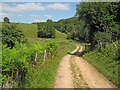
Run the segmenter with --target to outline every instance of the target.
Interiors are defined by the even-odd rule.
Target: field
[[[67,39],[67,35],[56,30],[56,34],[55,38],[38,38],[37,35],[38,29],[36,24],[25,24],[21,23],[23,24],[20,23],[18,26],[23,32],[23,33],[27,39],[29,43],[38,43],[42,44],[48,41],[54,41],[59,43],[64,42],[71,42],[71,40],[67,40],[66,37]]]

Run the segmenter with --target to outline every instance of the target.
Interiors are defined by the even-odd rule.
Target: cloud
[[[28,15],[31,17],[39,17],[39,15]]]
[[[43,20],[33,20],[33,22],[46,22]]]
[[[42,5],[41,3],[30,3],[18,4],[13,5],[15,6],[10,6],[7,4],[4,3],[0,4],[1,7],[2,5],[2,11],[5,12],[24,12],[34,10],[40,11],[49,10],[69,10],[70,8],[69,9],[69,4],[53,3],[55,4]]]
[[[2,4],[2,9],[4,13],[4,11],[7,12],[22,12],[34,10],[41,10],[39,11],[45,10],[43,6],[39,3],[35,4],[36,3],[26,3],[22,4],[18,4],[15,6],[13,6],[13,7],[6,4]]]
[[[22,15],[17,15],[20,16],[24,16]]]
[[[0,13],[0,17],[9,17],[14,16],[14,14],[2,13]]]
[[[10,16],[6,13],[0,13],[0,17],[7,17]]]
[[[69,10],[70,8],[69,9],[69,4],[65,4],[56,3],[52,4],[47,5],[47,9],[60,10]]]
[[[51,17],[53,16],[47,15],[43,15],[46,17]]]

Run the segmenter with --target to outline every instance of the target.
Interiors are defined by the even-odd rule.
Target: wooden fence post
[[[36,65],[38,65],[37,60],[37,53],[36,51],[35,58]]]
[[[46,53],[46,49],[44,52],[44,60],[45,62]]]

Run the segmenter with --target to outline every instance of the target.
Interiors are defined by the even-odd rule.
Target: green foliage
[[[119,16],[119,10],[120,2],[112,2],[114,3],[108,2],[100,2],[102,3],[94,2],[83,2],[79,4],[78,3],[76,10],[77,8],[76,16],[78,16],[79,17],[74,17],[66,19],[62,19],[55,23],[54,23],[53,27],[57,29],[59,31],[67,34],[67,39],[78,39],[84,42],[89,42],[93,44],[94,45],[101,43],[104,45],[105,45],[109,42],[116,41],[119,39],[120,33],[119,34],[120,30],[119,25],[120,23],[118,19],[119,19],[118,14]],[[108,34],[105,36],[103,35]],[[99,34],[101,35],[98,35]],[[105,40],[102,40],[103,39]]]
[[[4,23],[10,23],[9,20],[9,18],[8,17],[4,17],[4,21],[3,19]]]
[[[79,22],[78,17],[71,17],[73,18],[64,19],[60,20],[55,24],[59,26],[55,27],[58,31],[65,33],[72,31],[72,30],[75,31],[75,27],[77,27],[74,25],[79,24]]]
[[[46,50],[48,54],[48,56],[51,56],[49,57],[54,58],[57,54],[58,50],[58,46],[59,46],[56,42],[52,41],[51,42],[47,42],[45,45]]]
[[[39,23],[38,26],[38,30],[40,30],[36,33],[38,33],[38,37],[45,38],[54,38],[55,36],[55,29],[49,24],[52,23],[48,21],[47,23]]]
[[[85,21],[83,20],[79,20],[78,17],[73,17],[71,18],[59,20],[57,23],[54,23],[58,25],[61,27],[56,27],[58,28],[54,27],[59,31],[63,33],[66,33],[67,35],[67,39],[74,39],[72,40],[77,39],[78,39],[82,41],[89,42],[89,30],[88,26],[90,25],[86,25]]]
[[[70,31],[72,32],[68,32],[67,37],[67,39],[73,39],[74,40],[76,36],[76,32],[74,31]]]
[[[59,31],[60,31],[60,28],[65,26],[61,23],[55,22],[54,24],[53,22],[53,27]]]
[[[3,50],[2,65],[2,71],[3,77],[2,79],[3,83],[6,83],[7,78],[9,77],[11,77],[7,80],[11,83],[8,84],[14,85],[13,84],[13,82],[11,81],[12,82],[9,81],[11,78],[11,80],[15,80],[16,81],[17,84],[19,82],[17,81],[16,80],[18,79],[17,72],[19,73],[19,77],[21,74],[21,78],[24,79],[25,75],[26,74],[29,67],[29,62],[28,64],[29,59],[30,55],[29,57],[30,53],[29,55],[29,50],[26,46],[21,44],[22,45],[20,45],[16,43],[16,45],[13,49],[7,48],[4,46],[3,45]]]
[[[18,42],[14,44],[16,45],[11,49],[6,47],[6,45],[3,45],[3,51],[2,56],[3,54],[2,61],[2,75],[3,73],[2,83],[6,83],[7,80],[11,86],[18,87],[20,83],[21,83],[25,84],[23,83],[27,82],[27,78],[31,78],[28,76],[27,77],[28,73],[33,72],[30,70],[33,70],[34,66],[38,65],[42,66],[40,65],[46,64],[43,62],[44,50],[46,49],[48,56],[45,57],[53,59],[54,58],[58,55],[58,44],[55,42],[49,42],[44,45],[44,47],[43,47],[39,44],[34,44],[30,47],[29,47],[24,44],[20,43],[20,45]],[[35,62],[35,57],[38,60],[36,61]],[[15,85],[14,86],[13,81],[15,81]],[[23,82],[18,81],[18,79],[22,81]]]
[[[18,29],[17,24],[10,24],[4,23],[2,26],[2,40],[3,44],[7,44],[7,46],[12,48],[15,44],[16,41],[20,42],[24,42],[25,40],[23,35],[21,31],[20,29],[19,31],[19,27]]]
[[[66,37],[67,35],[63,33],[62,33],[59,31],[55,29],[55,38],[38,38],[37,36],[38,28],[37,24],[30,24],[20,23],[19,25],[18,23],[18,28],[22,30],[23,34],[24,34],[26,39],[27,39],[27,45],[31,46],[29,45],[35,43],[40,43],[42,45],[48,41],[54,41],[59,43],[60,42],[64,42],[62,41],[68,42],[70,41],[66,39]],[[52,26],[54,24],[53,22]]]
[[[50,19],[48,19],[47,22],[52,23],[52,20]]]
[[[67,39],[71,39],[71,33],[69,31],[67,34]]]
[[[89,42],[89,33],[90,35],[89,30],[89,26],[85,24],[87,23],[84,22],[84,20],[80,20],[80,26],[79,24],[77,25],[76,26],[76,37],[80,40],[85,42]]]
[[[94,37],[94,41],[96,41],[96,42],[101,44],[101,46],[107,44],[105,43],[110,43],[111,41],[111,37],[112,37],[110,33],[105,32],[101,32],[97,31],[99,32],[95,33]]]
[[[85,20],[86,24],[88,24],[90,28],[89,31],[89,41],[92,43],[96,44],[95,42],[99,43],[102,41],[99,39],[105,39],[102,43],[106,43],[104,41],[109,42],[109,38],[111,41],[115,41],[120,38],[119,37],[118,34],[119,36],[120,28],[119,30],[118,26],[120,23],[117,19],[118,19],[118,14],[119,10],[120,2],[113,2],[115,3],[107,2],[100,2],[102,3],[94,2],[83,2],[77,5],[77,11],[76,13],[78,17],[79,15],[79,19],[81,19]],[[104,38],[102,38],[103,34],[107,34]],[[95,38],[99,35],[97,34],[100,33],[99,38]],[[108,38],[107,36],[108,35]]]

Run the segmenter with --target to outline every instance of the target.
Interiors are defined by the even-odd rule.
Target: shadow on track
[[[83,51],[81,52],[76,52],[72,54],[70,52],[66,52],[70,55],[74,55],[80,57],[82,57],[86,52],[87,51]]]

